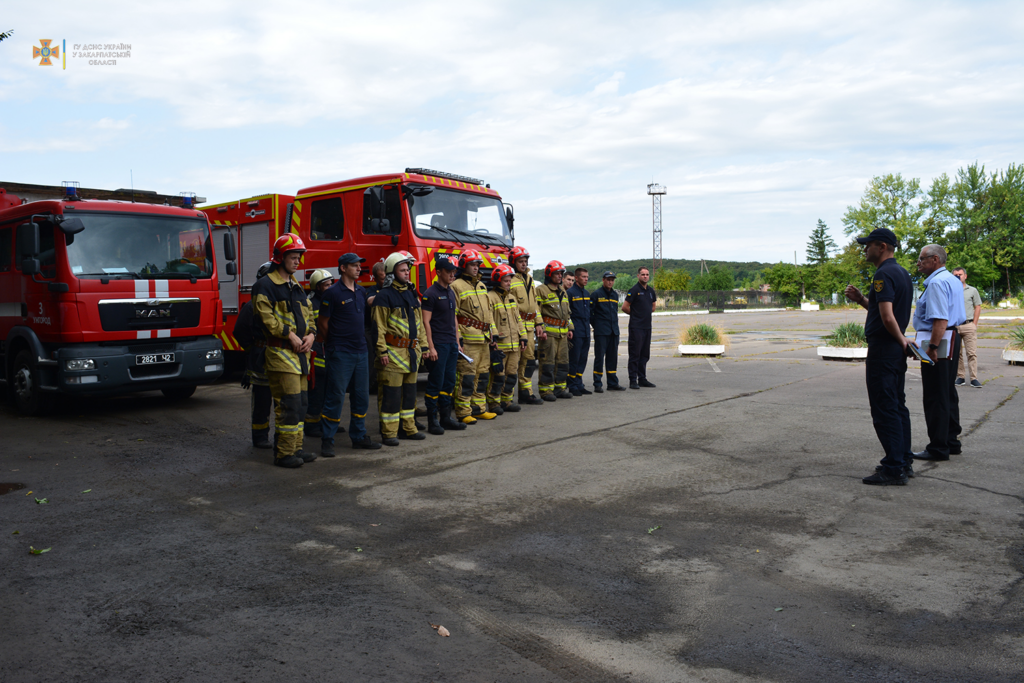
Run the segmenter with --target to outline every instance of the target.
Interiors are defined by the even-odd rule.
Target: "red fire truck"
[[[194,195],[173,198],[181,207],[166,205],[172,198],[149,192],[85,190],[67,182],[64,188],[0,182],[0,359],[8,395],[24,413],[37,414],[50,410],[59,394],[100,395],[159,389],[170,398],[188,398],[199,385],[215,381],[225,369],[219,336],[223,312],[218,296],[219,272],[236,273],[234,243],[226,236],[223,250],[214,250],[207,216],[194,207]]]
[[[468,247],[480,252],[485,262],[482,271],[487,278],[494,266],[505,262],[513,245],[513,211],[490,186],[480,180],[426,169],[407,168],[405,172],[363,177],[302,189],[295,195],[268,194],[201,208],[210,218],[215,237],[220,233],[233,236],[239,244],[239,276],[235,282],[220,281],[220,294],[224,309],[225,325],[219,336],[226,350],[241,350],[231,333],[238,310],[249,298],[258,268],[269,259],[274,241],[284,232],[298,233],[307,247],[301,270],[295,275],[305,284],[314,270],[322,267],[338,277],[337,257],[346,252],[354,252],[365,258],[359,284],[372,285],[371,266],[396,250],[408,250],[419,261],[412,278],[421,293],[435,280],[435,258],[452,258]]]

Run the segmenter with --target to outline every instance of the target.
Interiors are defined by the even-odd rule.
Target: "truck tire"
[[[57,394],[42,391],[40,387],[39,374],[32,352],[26,349],[20,352],[15,358],[11,380],[15,404],[19,411],[27,415],[43,415],[51,411],[56,404]]]
[[[161,390],[165,397],[173,401],[178,401],[187,399],[195,393],[197,388],[194,384],[193,386],[166,388]]]

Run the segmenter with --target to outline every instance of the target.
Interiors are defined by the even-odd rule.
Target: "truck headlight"
[[[211,360],[218,360],[222,358],[222,352],[219,348],[215,350],[210,350],[206,352],[205,360]]]
[[[95,361],[92,359],[70,359],[65,361],[65,370],[72,371],[95,370]]]

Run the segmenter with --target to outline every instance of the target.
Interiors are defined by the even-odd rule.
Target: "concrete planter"
[[[831,347],[825,346],[817,348],[817,353],[819,357],[825,360],[832,360],[853,361],[866,359],[867,355],[867,347]]]
[[[1014,349],[1004,349],[1002,352],[1002,358],[1011,363],[1024,363],[1024,350]]]
[[[819,311],[820,307],[818,303],[801,303],[801,311]]]
[[[678,352],[680,356],[719,356],[724,354],[725,349],[725,345],[684,345],[680,344],[678,347]]]

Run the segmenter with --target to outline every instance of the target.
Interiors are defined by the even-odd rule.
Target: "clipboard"
[[[938,357],[952,360],[953,338],[952,340],[953,330],[947,330],[944,334],[939,343],[939,347],[936,351]],[[926,346],[931,343],[931,331],[918,331],[915,340],[919,347]]]

